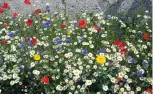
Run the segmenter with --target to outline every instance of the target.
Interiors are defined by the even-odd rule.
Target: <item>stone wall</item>
[[[129,14],[134,14],[137,12],[135,11],[145,10],[149,10],[151,12],[152,7],[151,2],[151,0],[65,0],[67,8],[67,9],[71,14],[80,12],[84,12],[85,10],[89,11],[100,12],[105,12],[105,14],[110,14],[115,15],[120,12],[125,12]],[[52,11],[57,10],[61,10],[65,7],[64,6],[61,2],[61,0],[31,0],[32,4],[30,5],[26,5],[24,4],[24,0],[0,0],[0,4],[2,4],[4,2],[8,1],[11,7],[10,13],[11,12],[18,12],[26,15],[30,13],[35,9],[40,8],[45,8],[46,3],[49,3]]]

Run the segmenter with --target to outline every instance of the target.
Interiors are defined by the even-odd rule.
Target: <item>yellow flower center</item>
[[[35,54],[37,55],[34,55],[34,60],[40,60],[40,58],[41,58],[39,54]]]
[[[99,64],[104,64],[106,61],[106,57],[103,55],[98,55],[96,59],[96,62]]]

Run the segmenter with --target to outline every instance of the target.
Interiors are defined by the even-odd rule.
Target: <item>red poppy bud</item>
[[[121,80],[121,78],[118,77],[117,80],[118,84]]]
[[[14,14],[11,16],[16,17],[18,16],[18,13],[12,13]]]
[[[31,3],[30,0],[24,0],[24,3],[28,5],[32,4]]]
[[[42,77],[41,82],[44,84],[49,84],[49,78],[47,76],[43,76],[45,77]]]
[[[26,21],[26,25],[29,26],[33,25],[32,24],[32,20],[28,19],[28,21]]]
[[[147,88],[146,92],[151,93],[152,93],[152,89],[151,88]]]
[[[10,8],[9,7],[8,3],[4,2],[2,6],[2,8],[6,9]]]
[[[121,42],[118,40],[114,40],[114,44],[117,45]]]
[[[78,24],[81,28],[85,28],[86,27],[86,23],[85,20],[81,19],[83,20],[79,20],[78,23]]]
[[[1,7],[0,9],[0,14],[4,13],[3,12],[3,9]]]
[[[144,38],[142,39],[149,40],[150,40],[150,34],[146,33],[144,33],[142,37]]]
[[[63,23],[61,26],[62,29],[65,29],[66,27],[65,23],[64,25]]]

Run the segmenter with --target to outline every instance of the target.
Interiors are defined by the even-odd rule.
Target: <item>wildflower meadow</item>
[[[69,15],[65,12],[61,13],[57,11],[52,11],[47,3],[45,9],[35,9],[31,15],[27,16],[15,12],[10,15],[7,12],[10,8],[7,2],[4,2],[0,7],[0,94],[152,94],[152,27],[151,17],[147,15],[148,11],[146,11],[142,14],[138,14],[134,17],[123,15],[116,16],[110,15],[105,15],[102,13],[97,13],[87,12]],[[31,4],[30,0],[24,0],[23,4],[29,5]]]

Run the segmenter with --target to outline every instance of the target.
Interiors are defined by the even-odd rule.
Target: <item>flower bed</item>
[[[0,9],[1,16],[0,23],[0,91],[4,94],[25,94],[23,93],[32,94],[85,94],[85,92],[89,94],[93,93],[98,94],[142,94],[151,93],[152,90],[151,87],[152,80],[151,79],[152,68],[151,59],[152,53],[151,46],[152,48],[151,39],[151,18],[146,15],[138,15],[134,18],[126,17],[117,17],[109,15],[105,17],[102,13],[84,13],[74,18],[70,18],[62,14],[55,12],[50,13],[47,6],[47,10],[43,11],[40,9],[34,10],[34,13],[27,19],[21,16],[17,13],[13,13],[12,17],[3,15],[3,9],[8,8],[8,7],[5,3],[2,9],[1,7]],[[32,4],[26,0],[25,0],[27,4]]]

